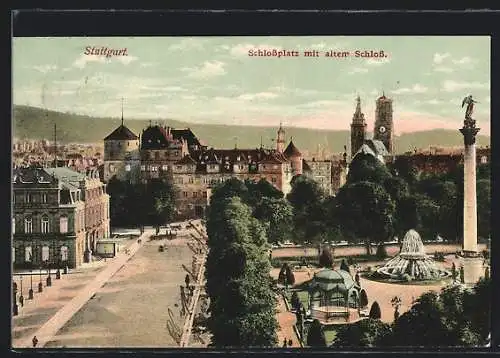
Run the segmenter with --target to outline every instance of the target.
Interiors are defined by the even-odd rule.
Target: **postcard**
[[[260,37],[216,36],[208,37],[23,37],[13,38],[12,257],[12,348],[51,348],[306,348],[485,347],[490,341],[490,219],[491,215],[490,38],[486,36],[268,36]]]

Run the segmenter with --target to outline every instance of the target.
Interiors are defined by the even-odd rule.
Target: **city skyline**
[[[471,93],[479,103],[474,114],[483,135],[490,135],[490,37],[335,37],[305,36],[301,37],[247,37],[51,38],[14,38],[13,43],[13,103],[100,117],[120,117],[123,97],[125,118],[150,119],[172,119],[195,123],[278,126],[281,121],[285,126],[340,130],[348,129],[355,109],[355,99],[359,94],[369,131],[373,128],[376,98],[384,93],[394,101],[395,134],[430,129],[457,129],[461,124],[464,111],[461,107],[463,97]],[[276,57],[249,56],[250,49],[271,49],[297,51],[316,50],[320,52],[329,51],[383,50],[388,56],[382,58]],[[87,47],[105,47],[127,51],[108,58],[85,54]]]

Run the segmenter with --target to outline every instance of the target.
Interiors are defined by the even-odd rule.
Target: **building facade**
[[[308,161],[304,160],[303,165],[303,171],[304,175],[308,176],[317,182],[326,195],[331,196],[333,193],[332,186],[333,182],[332,177],[333,170],[332,169],[332,160],[317,160],[313,159]]]
[[[85,246],[85,204],[82,191],[79,187],[59,179],[44,169],[32,168],[23,168],[14,170],[12,183],[13,187],[12,244],[12,255],[14,268],[39,268],[47,265],[77,267],[83,262]]]

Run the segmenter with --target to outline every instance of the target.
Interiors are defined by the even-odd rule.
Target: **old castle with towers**
[[[394,143],[393,101],[383,94],[376,99],[375,122],[372,137],[368,137],[366,119],[361,109],[361,98],[357,97],[350,130],[350,156],[346,151],[342,154],[323,160],[305,158],[291,138],[287,140],[285,130],[281,125],[277,131],[275,148],[248,148],[218,149],[209,147],[201,142],[190,128],[176,129],[151,123],[138,136],[124,125],[123,116],[121,125],[104,139],[104,159],[103,178],[106,183],[113,177],[133,183],[146,182],[153,178],[170,178],[178,190],[177,215],[182,218],[203,217],[210,198],[211,191],[214,186],[231,178],[258,180],[264,179],[286,195],[291,189],[291,179],[296,175],[306,175],[318,182],[327,195],[334,195],[346,180],[349,162],[360,153],[372,155],[383,163],[401,159],[406,160],[420,172],[442,172],[452,169],[461,163],[463,154],[413,152],[395,155]],[[478,148],[478,162],[485,163],[489,162],[490,148]]]

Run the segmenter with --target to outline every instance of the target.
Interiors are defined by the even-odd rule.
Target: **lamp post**
[[[32,300],[34,298],[33,283],[32,277],[33,273],[33,268],[31,262],[30,263],[30,289],[28,293],[28,299]]]
[[[13,281],[13,316],[19,315],[18,314],[17,295],[17,285],[15,281]]]
[[[39,276],[40,280],[38,286],[38,291],[39,293],[43,292],[42,274],[42,265],[40,265],[40,269]]]
[[[21,274],[20,276],[20,285],[21,293],[19,298],[19,302],[21,306],[22,308],[24,304],[23,289],[22,282],[22,278],[23,278]]]
[[[48,275],[46,279],[46,286],[49,287],[51,286],[51,282],[52,280],[50,272],[50,265],[48,260],[46,260],[45,262],[46,268],[47,266]]]

